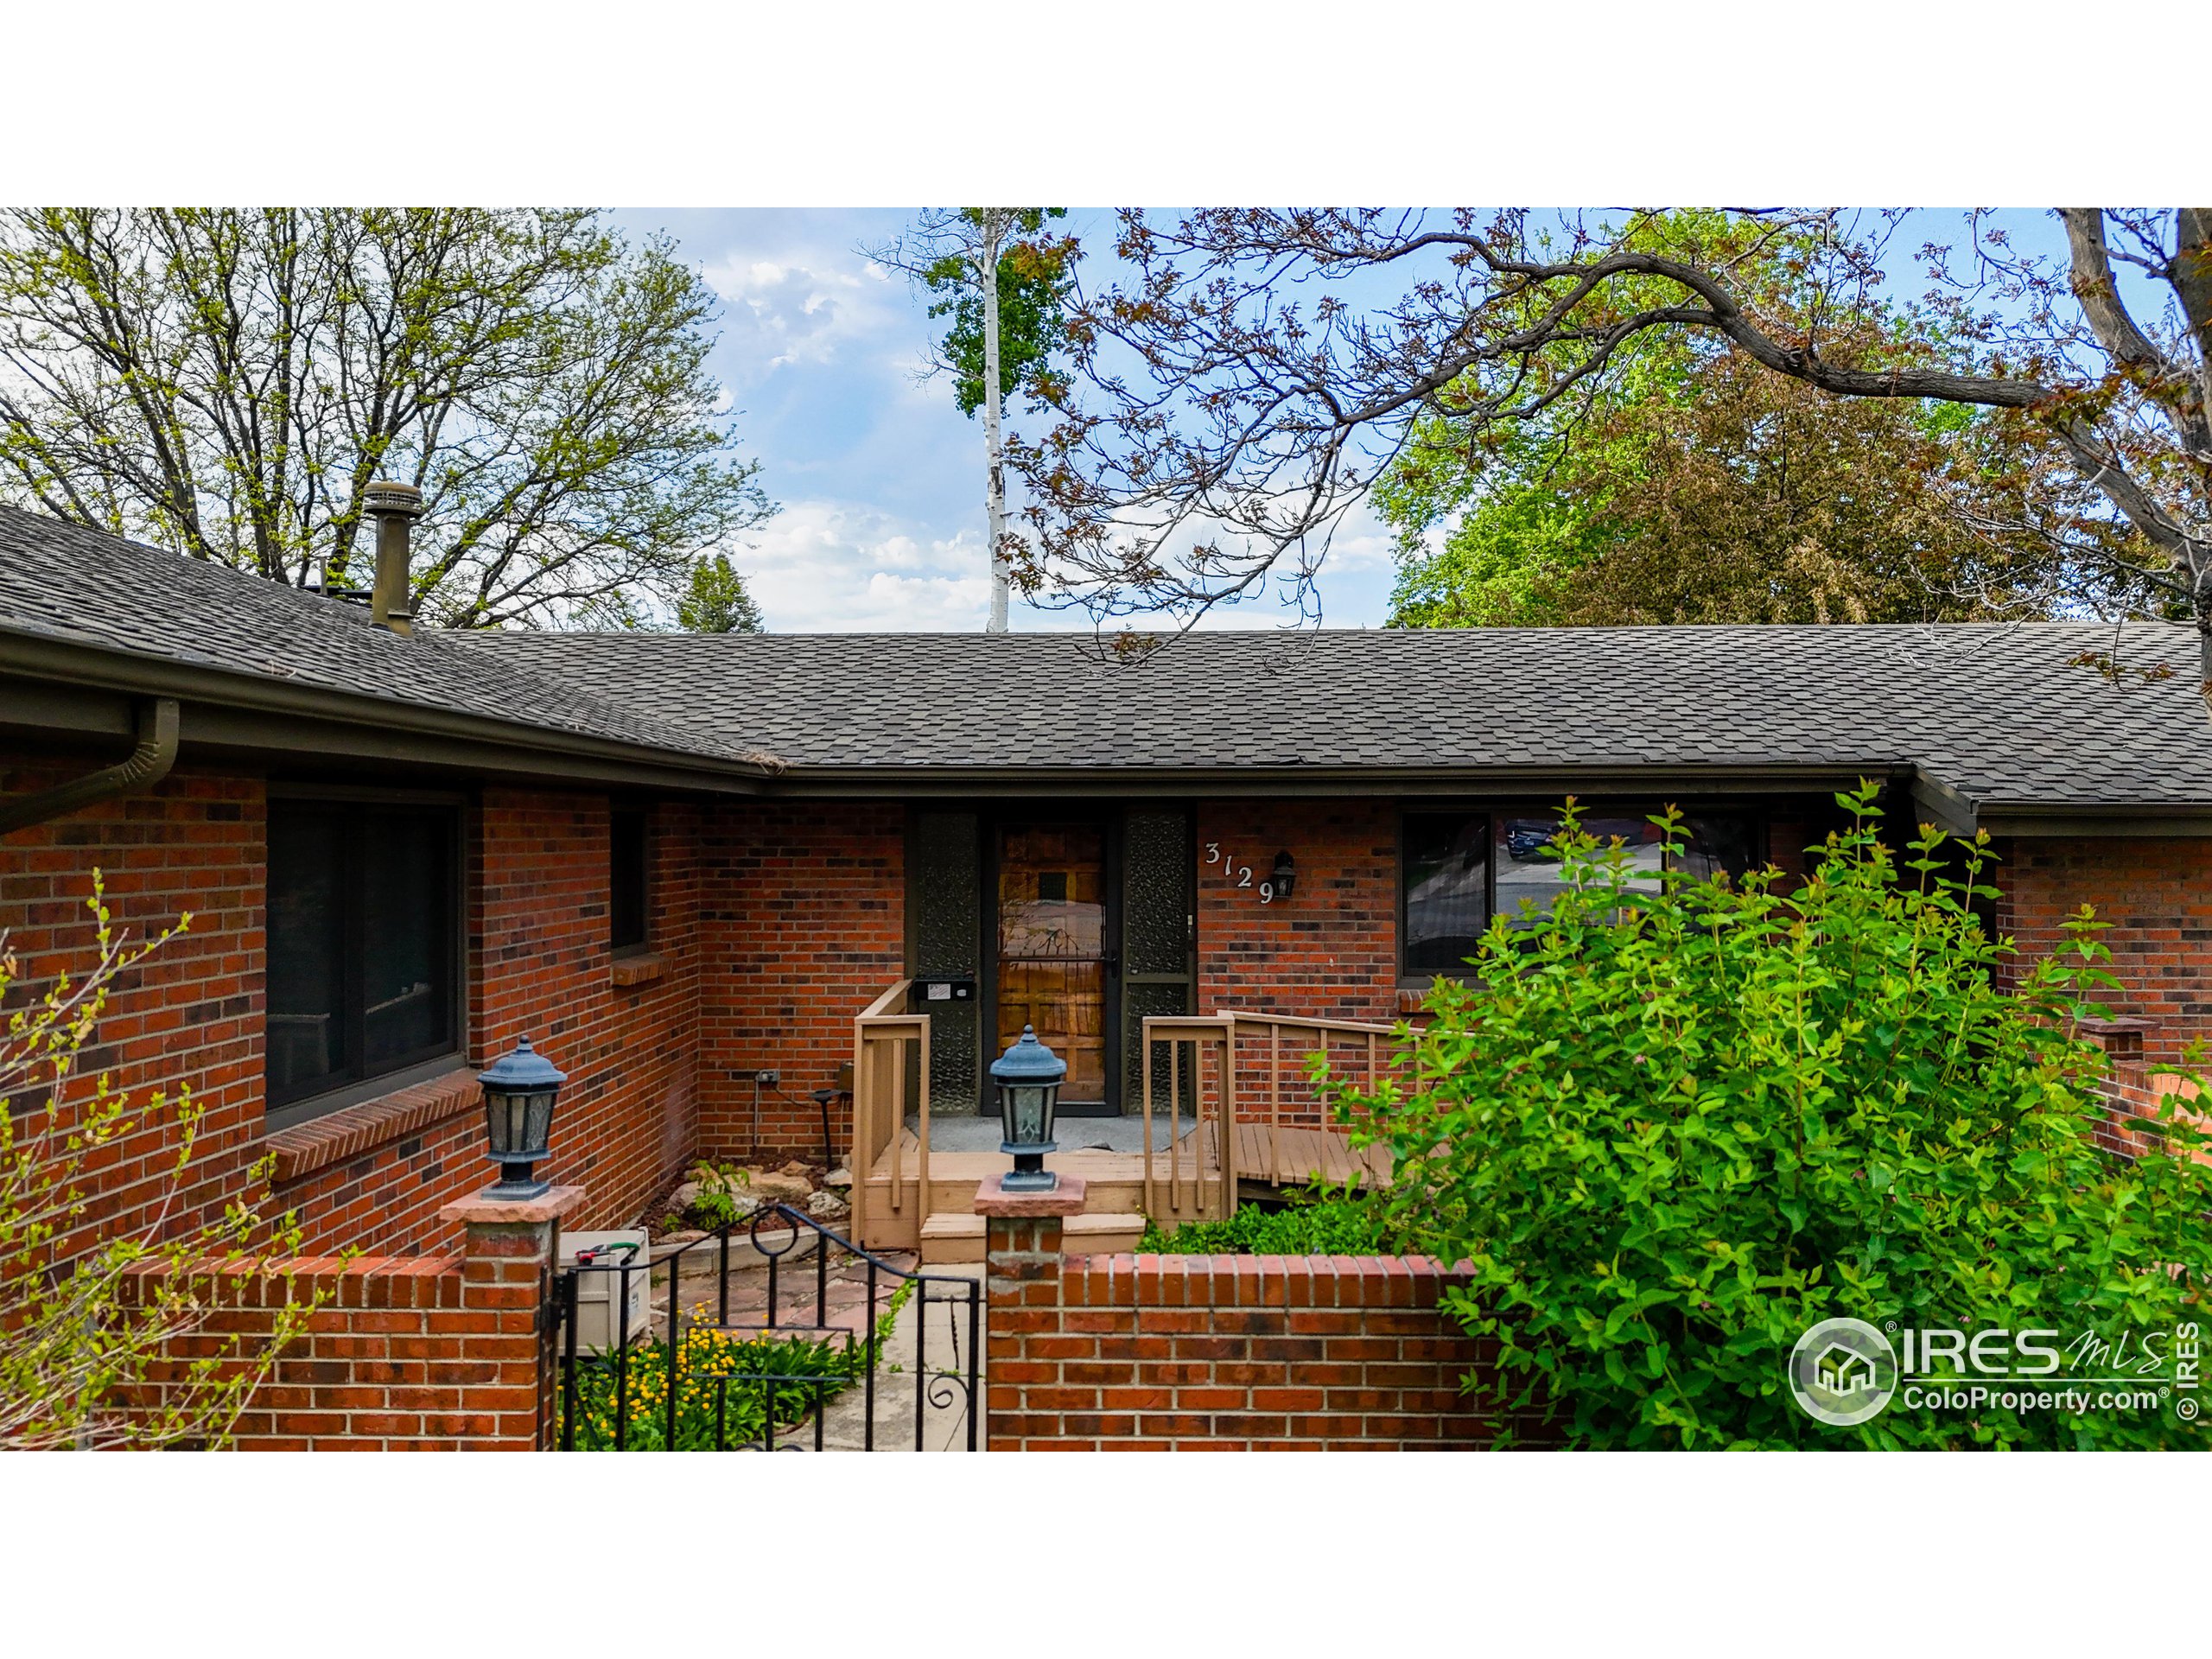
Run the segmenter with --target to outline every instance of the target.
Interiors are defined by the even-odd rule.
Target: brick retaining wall
[[[987,1430],[990,1450],[1467,1450],[1491,1445],[1498,1425],[1460,1386],[1488,1356],[1437,1303],[1463,1276],[1426,1257],[1061,1255],[1057,1217],[992,1217],[990,1224]],[[1533,1416],[1521,1426],[1524,1438],[1541,1433]]]
[[[232,1442],[239,1450],[536,1450],[552,1445],[553,1418],[541,1310],[548,1297],[557,1213],[582,1199],[576,1189],[558,1189],[531,1205],[463,1200],[444,1219],[464,1234],[463,1254],[448,1257],[302,1257],[195,1267],[184,1278],[193,1295],[209,1309],[199,1331],[170,1344],[175,1361],[264,1351],[281,1311],[326,1299],[247,1404]],[[155,1365],[147,1380],[156,1394],[182,1381],[182,1363]],[[166,1276],[163,1268],[147,1268],[138,1276],[146,1284]]]

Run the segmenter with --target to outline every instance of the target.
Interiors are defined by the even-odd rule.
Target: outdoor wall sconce
[[[533,1179],[535,1163],[548,1155],[550,1127],[556,1099],[567,1077],[536,1052],[526,1036],[518,1046],[480,1075],[490,1158],[499,1165],[502,1179],[488,1190],[490,1197],[521,1201],[542,1196],[550,1189],[547,1182]]]
[[[1294,861],[1288,851],[1281,851],[1276,855],[1269,880],[1273,899],[1287,899],[1293,892],[1296,878]]]
[[[1066,1075],[1067,1065],[1036,1039],[1033,1027],[1025,1026],[1022,1034],[988,1070],[998,1091],[1003,1136],[1001,1151],[1014,1157],[1014,1169],[1001,1179],[1001,1189],[1007,1192],[1045,1192],[1057,1188],[1058,1174],[1043,1170],[1044,1155],[1057,1149],[1052,1136],[1058,1091]]]

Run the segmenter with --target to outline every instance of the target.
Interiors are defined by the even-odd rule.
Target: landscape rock
[[[783,1166],[780,1173],[785,1175],[810,1178],[810,1166],[800,1160],[793,1160]]]
[[[843,1218],[849,1214],[850,1205],[835,1192],[825,1190],[813,1195],[804,1206],[807,1214],[817,1221],[832,1221]]]
[[[677,1187],[671,1194],[669,1201],[671,1207],[677,1211],[685,1209],[698,1198],[701,1188],[697,1181],[686,1181]]]
[[[805,1176],[772,1172],[753,1173],[747,1192],[756,1200],[765,1203],[782,1202],[800,1205],[813,1192],[812,1182]]]
[[[853,1184],[850,1172],[842,1167],[830,1171],[823,1176],[822,1185],[826,1188],[848,1188]]]

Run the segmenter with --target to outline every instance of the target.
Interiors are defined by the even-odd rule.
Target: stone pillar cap
[[[974,1205],[975,1213],[989,1217],[1063,1217],[1084,1212],[1086,1178],[1060,1173],[1057,1187],[1051,1190],[1005,1192],[1002,1184],[1004,1172],[988,1176],[979,1185]]]
[[[580,1185],[553,1186],[537,1198],[520,1200],[493,1198],[487,1190],[448,1205],[438,1212],[440,1221],[467,1225],[535,1224],[556,1220],[578,1206],[586,1197],[586,1189]]]

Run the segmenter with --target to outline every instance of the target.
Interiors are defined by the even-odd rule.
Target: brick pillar
[[[444,1207],[439,1219],[464,1229],[461,1337],[467,1362],[463,1405],[470,1437],[483,1436],[511,1449],[550,1449],[555,1420],[551,1395],[552,1270],[561,1217],[583,1203],[584,1187],[554,1186],[537,1198],[517,1201],[480,1193]]]
[[[974,1211],[987,1219],[988,1303],[986,1311],[987,1409],[985,1423],[987,1450],[1020,1450],[1026,1429],[1020,1417],[1026,1395],[1019,1377],[996,1378],[1001,1359],[1019,1366],[1031,1336],[1058,1332],[1063,1219],[1084,1210],[1085,1179],[1062,1174],[1056,1188],[1049,1191],[1006,1192],[996,1173],[980,1184]]]

